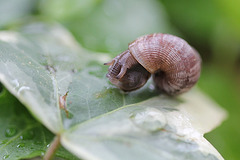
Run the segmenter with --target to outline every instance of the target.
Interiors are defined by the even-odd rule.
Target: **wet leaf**
[[[88,121],[73,128],[63,134],[62,139],[62,144],[67,148],[80,157],[87,159],[130,159],[159,159],[170,160],[174,159],[183,160],[189,159],[200,160],[212,160],[223,159],[219,153],[214,148],[203,136],[204,133],[208,132],[218,125],[221,121],[218,120],[225,118],[226,113],[198,91],[193,91],[182,96],[177,99],[173,99],[169,97],[163,96],[156,97],[140,103],[124,106],[121,108]]]
[[[15,97],[5,90],[3,88],[3,91],[0,95],[0,126],[0,159],[15,159],[32,158],[38,156],[43,156],[45,153],[54,135],[49,131],[40,123],[35,120],[29,113],[26,109]],[[78,159],[72,155],[68,152],[61,147],[55,156],[68,159]]]
[[[198,91],[196,90],[177,98],[172,98],[165,96],[160,96],[149,86],[151,82],[143,88],[137,91],[126,94],[123,93],[110,84],[105,76],[107,69],[102,62],[108,62],[109,58],[106,54],[92,53],[83,49],[78,45],[67,31],[60,26],[55,24],[49,25],[38,23],[24,27],[20,32],[0,32],[0,80],[4,86],[23,103],[34,116],[51,131],[55,134],[60,135],[62,145],[79,157],[85,159],[124,159],[143,159],[172,159],[177,156],[180,159],[222,159],[219,153],[203,138],[203,134],[208,132],[221,123],[225,116],[225,112]],[[14,134],[14,130],[10,128],[7,133]],[[61,97],[67,94],[65,98]]]

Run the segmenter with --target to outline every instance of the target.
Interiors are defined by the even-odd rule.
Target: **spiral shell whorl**
[[[154,34],[143,36],[129,44],[129,51],[138,62],[147,70],[154,75],[153,79],[156,84],[157,88],[166,92],[172,95],[181,93],[186,91],[190,89],[197,81],[200,75],[201,65],[201,59],[199,55],[196,50],[191,47],[186,41],[178,37],[172,35],[157,33],[159,34]]]

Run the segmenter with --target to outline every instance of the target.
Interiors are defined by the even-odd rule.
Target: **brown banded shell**
[[[184,40],[178,37],[172,35],[166,34],[157,33],[143,36],[137,39],[129,44],[129,49],[113,59],[112,61],[106,64],[110,65],[109,70],[107,76],[113,84],[114,84],[125,91],[129,91],[137,89],[143,86],[147,81],[151,74],[153,74],[153,79],[157,88],[162,91],[166,92],[167,94],[174,95],[184,92],[190,89],[198,80],[200,76],[201,66],[201,59],[197,51],[193,48]],[[133,85],[135,80],[137,80],[135,88]],[[121,85],[124,80],[124,90]],[[132,84],[129,88],[128,81]],[[142,75],[140,74],[142,71]]]

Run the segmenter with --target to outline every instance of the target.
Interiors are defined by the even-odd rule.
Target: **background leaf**
[[[150,1],[140,0],[86,0],[77,2],[74,0],[49,0],[47,1],[42,1],[40,8],[41,13],[49,18],[58,20],[68,28],[74,35],[79,42],[85,47],[92,50],[113,53],[119,52],[124,50],[127,48],[127,44],[136,39],[136,37],[156,32],[164,32],[173,33],[174,31],[168,21],[166,13],[161,4],[155,0]],[[65,6],[61,6],[61,10],[59,10],[59,5],[63,5]],[[77,14],[72,14],[74,12]]]
[[[125,99],[123,94],[113,88],[110,88],[110,85],[105,77],[105,71],[102,70],[103,62],[100,63],[96,61],[98,59],[91,60],[92,55],[88,55],[88,52],[77,47],[75,42],[63,28],[59,27],[51,27],[41,24],[37,24],[26,27],[28,29],[23,29],[23,34],[2,32],[0,40],[4,40],[0,44],[2,49],[0,54],[1,60],[0,79],[15,96],[19,98],[21,102],[25,104],[34,115],[54,133],[59,133],[66,129],[75,123],[81,122],[110,111],[129,103],[133,103],[146,99],[155,94],[144,94],[145,92],[140,91],[133,93]],[[67,97],[68,101],[67,109],[71,116],[67,118],[66,114],[61,112],[59,106],[59,97],[64,95],[69,92]],[[89,64],[90,67],[84,70],[84,62]],[[100,73],[101,78],[95,77],[95,73]],[[105,56],[95,55],[104,60]],[[94,66],[89,62],[93,62]],[[102,100],[103,96],[105,101]],[[112,105],[111,100],[114,105]]]
[[[222,159],[219,153],[203,138],[203,134],[215,127],[225,118],[225,112],[215,107],[211,108],[214,104],[199,94],[193,92],[180,99],[173,99],[166,97],[149,99],[158,94],[148,85],[138,91],[132,92],[126,95],[111,85],[105,77],[106,69],[102,64],[110,58],[103,54],[92,53],[79,47],[69,33],[60,26],[55,24],[49,25],[41,23],[35,23],[22,28],[19,33],[15,32],[0,32],[0,80],[30,111],[34,116],[50,130],[54,133],[60,135],[62,144],[70,151],[82,158],[107,159],[111,159],[124,153],[130,157],[140,158],[137,153],[142,153],[142,146],[151,146],[156,148],[153,151],[150,147],[145,148],[145,153],[151,160],[160,157],[171,159],[175,156],[185,158],[207,158]],[[145,125],[144,117],[140,117],[140,127],[129,120],[129,113],[137,114],[138,109],[148,113]],[[117,130],[117,136],[121,136],[121,130],[124,134],[122,140],[116,142],[114,137]],[[132,143],[133,147],[126,149],[126,136]],[[130,129],[124,130],[124,128],[119,130],[118,126],[125,126],[125,121]],[[162,138],[166,141],[155,144],[151,139],[161,140]],[[101,138],[108,140],[101,145]],[[198,137],[191,137],[189,133],[193,133]],[[201,120],[211,118],[211,122]],[[88,135],[88,130],[96,130]],[[215,120],[210,116],[215,113]],[[167,119],[157,119],[165,116]],[[86,138],[86,135],[90,136],[90,139]],[[204,105],[207,109],[202,110]],[[159,153],[155,154],[156,149]],[[101,137],[102,134],[107,137]],[[63,96],[67,99],[64,101]],[[186,146],[185,143],[190,144]],[[165,147],[167,143],[169,146]],[[165,150],[158,150],[165,148]]]
[[[37,0],[10,0],[6,1],[4,0],[0,0],[0,29],[8,26],[17,22],[20,23],[23,18],[33,11],[36,4]]]
[[[0,159],[19,159],[32,158],[38,156],[43,156],[50,144],[54,135],[41,124],[34,119],[20,102],[6,90],[4,89],[0,94],[0,127]],[[78,159],[72,155],[61,147],[55,156],[60,157],[66,159]]]

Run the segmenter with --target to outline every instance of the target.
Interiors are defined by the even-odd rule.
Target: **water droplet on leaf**
[[[23,143],[19,143],[17,146],[17,148],[21,148],[25,146],[25,144]]]
[[[17,94],[19,95],[26,91],[32,90],[31,89],[31,88],[27,86],[21,86],[18,91]]]
[[[15,135],[16,135],[17,131],[17,129],[13,127],[10,127],[6,129],[5,132],[5,136],[7,137],[11,137]]]
[[[135,125],[140,128],[148,131],[153,132],[158,131],[164,128],[165,127],[167,122],[166,119],[165,115],[159,110],[155,108],[147,108],[143,110],[138,110],[134,112],[130,115],[130,118]]]

